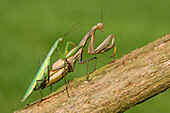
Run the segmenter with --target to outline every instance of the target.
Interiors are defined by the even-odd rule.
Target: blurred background
[[[115,43],[118,49],[114,59],[117,59],[137,48],[139,48],[157,39],[170,32],[170,0],[102,0],[87,0],[83,1],[73,0],[65,0],[61,1],[51,0],[50,1],[44,0],[0,0],[0,81],[0,112],[4,113],[13,112],[24,107],[28,104],[40,99],[40,95],[39,91],[33,93],[28,97],[24,103],[20,102],[26,91],[33,79],[37,71],[38,65],[38,61],[40,58],[43,60],[56,40],[60,37],[72,26],[78,22],[86,23],[85,24],[73,32],[69,34],[64,38],[64,42],[71,41],[78,44],[90,29],[99,22],[101,22],[101,11],[104,10],[104,25],[105,23],[104,33],[98,30],[96,33],[96,39],[95,46],[97,47],[108,35],[113,34],[115,35]],[[125,112],[128,113],[170,113],[169,105],[170,95],[170,91],[166,91],[147,101]],[[76,62],[75,71],[67,75],[67,80],[83,76],[86,72],[86,65]],[[97,55],[98,58],[97,69],[107,64],[113,60],[109,58],[112,54],[114,50],[111,50],[106,53]],[[61,85],[65,85],[63,80],[53,86],[53,91],[57,90]],[[83,61],[94,56],[91,55],[87,55],[87,45],[83,57]],[[52,58],[52,62],[56,61],[59,58],[55,52]],[[93,70],[94,61],[90,62],[89,71]],[[43,92],[44,96],[49,93],[49,88],[46,88]],[[60,48],[62,49],[65,45],[61,43]]]

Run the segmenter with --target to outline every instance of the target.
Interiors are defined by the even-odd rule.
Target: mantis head
[[[62,40],[64,39],[62,38],[57,39],[61,42],[64,42]]]
[[[102,23],[98,23],[97,26],[103,33],[104,30],[104,24]]]

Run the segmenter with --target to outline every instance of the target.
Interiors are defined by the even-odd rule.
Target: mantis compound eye
[[[62,39],[62,38],[57,39],[61,42],[63,42]]]

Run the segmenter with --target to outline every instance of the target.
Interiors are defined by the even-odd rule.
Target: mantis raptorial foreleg
[[[95,39],[95,35],[93,32],[91,35],[91,39],[89,43],[88,52],[88,54],[92,54],[92,55],[100,53],[103,53],[109,50],[114,47],[115,47],[113,55],[110,57],[114,57],[114,56],[116,52],[116,45],[114,43],[114,35],[112,35],[112,34],[107,37],[96,49],[94,49]],[[110,41],[111,43],[109,46]]]
[[[67,54],[68,54],[69,45],[71,44],[75,46],[77,46],[72,42],[67,42],[64,53],[63,55],[59,49],[57,49],[58,54],[62,60],[66,59]],[[58,66],[50,70],[51,71],[56,71],[64,67],[64,63],[63,65]],[[70,54],[67,58],[69,58],[71,56]]]
[[[71,44],[75,46],[77,46],[75,44],[71,42],[67,42],[64,53],[63,55],[57,46],[56,50],[59,56],[63,61],[66,56],[68,52],[69,45]]]
[[[99,23],[93,27],[86,35],[79,44],[79,47],[81,44],[81,47],[79,51],[77,52],[79,55],[79,62],[80,64],[87,63],[87,70],[86,70],[88,74],[88,62],[94,59],[95,59],[95,65],[94,70],[96,67],[96,63],[97,57],[94,57],[88,60],[84,61],[82,61],[82,58],[84,47],[86,44],[87,40],[91,37],[91,39],[89,43],[88,52],[88,54],[90,54],[94,55],[99,53],[103,53],[109,50],[114,47],[115,47],[114,52],[112,56],[113,57],[115,55],[116,51],[116,45],[112,44],[114,43],[114,35],[112,35],[112,34],[107,37],[96,49],[94,49],[95,39],[95,31],[98,29],[102,31],[103,33],[104,29],[104,25],[103,23]],[[110,41],[111,43],[109,46]],[[88,77],[87,78],[88,80]]]

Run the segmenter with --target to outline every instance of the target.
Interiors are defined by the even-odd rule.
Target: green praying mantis
[[[28,89],[23,98],[21,101],[22,102],[26,101],[25,100],[30,94],[38,84],[38,82],[36,81],[44,79],[44,77],[48,75],[49,77],[49,70],[51,70],[50,62],[51,56],[56,49],[58,52],[58,54],[62,60],[63,59],[66,58],[62,56],[64,55],[60,52],[60,51],[58,47],[58,44],[63,41],[64,35],[65,36],[69,33],[73,31],[79,27],[79,25],[77,28],[73,29],[72,28],[78,24],[76,24],[70,28],[63,36],[62,38],[60,38],[57,40],[56,41],[50,50],[42,64],[37,73]],[[66,49],[68,49],[69,44],[71,44],[75,45],[75,44],[71,42],[67,42]],[[68,58],[72,55],[66,57],[67,58]],[[66,54],[66,53],[67,52],[63,53]]]
[[[38,72],[22,100],[20,101],[23,102],[33,90],[37,90],[47,88],[45,87],[51,86],[50,90],[52,88],[52,84],[56,83],[65,77],[69,72],[73,72],[76,61],[78,60],[80,64],[87,63],[87,74],[88,72],[88,62],[92,60],[95,60],[94,71],[96,68],[96,63],[97,57],[94,57],[90,59],[83,61],[82,62],[83,51],[88,39],[91,37],[88,48],[88,54],[94,55],[99,53],[103,53],[111,49],[112,48],[114,48],[114,52],[112,56],[110,57],[114,57],[115,54],[117,49],[116,45],[114,43],[114,35],[112,34],[107,37],[96,49],[94,49],[95,39],[95,31],[98,29],[103,32],[104,30],[104,25],[103,23],[99,23],[93,27],[85,36],[81,41],[78,46],[74,47],[73,49],[68,52],[69,43],[70,44],[76,45],[74,43],[70,42],[67,43],[66,48],[63,55],[57,47],[57,44],[63,40],[59,38],[51,49],[49,53],[44,61],[41,66]],[[55,49],[58,51],[60,58],[59,60],[54,63],[50,68],[50,66],[49,64],[51,55]],[[48,74],[48,78],[44,77],[44,73],[46,73],[47,76]],[[66,85],[67,94],[69,98],[69,96],[68,91]],[[43,81],[39,84],[37,83],[41,81]],[[65,82],[66,84],[66,80],[65,78]],[[87,78],[88,80],[88,75]]]

